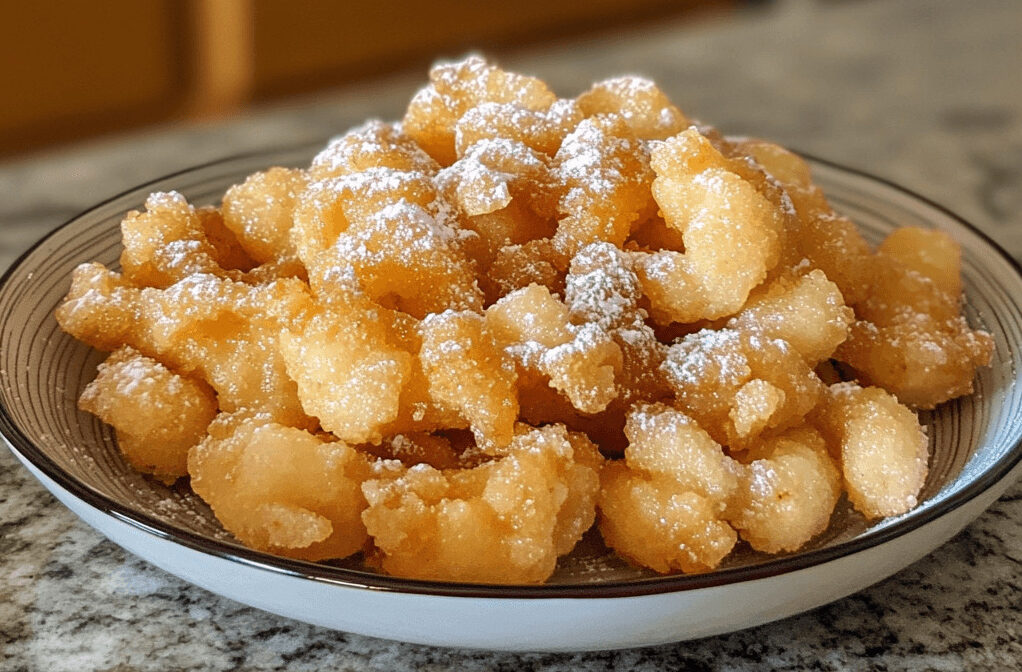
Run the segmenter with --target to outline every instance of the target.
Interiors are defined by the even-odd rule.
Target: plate
[[[109,199],[66,223],[27,251],[0,280],[0,432],[17,458],[68,508],[120,546],[182,579],[242,603],[328,628],[422,644],[507,650],[592,650],[642,646],[719,634],[779,619],[836,600],[893,574],[948,540],[992,503],[1022,474],[1022,389],[1016,384],[1022,337],[1022,275],[1012,260],[981,232],[938,205],[881,179],[810,157],[815,176],[837,210],[855,220],[867,238],[875,241],[896,226],[913,225],[943,229],[962,244],[966,313],[972,324],[989,330],[997,343],[992,366],[978,372],[975,395],[949,403],[921,417],[928,427],[932,457],[922,505],[907,514],[869,525],[843,502],[825,533],[797,553],[769,557],[741,548],[717,571],[695,575],[659,576],[627,566],[589,535],[542,586],[507,586],[447,583],[387,577],[363,568],[357,559],[331,564],[315,564],[273,556],[235,544],[204,504],[182,482],[171,488],[134,472],[120,457],[110,429],[76,407],[76,398],[104,356],[59,331],[53,316],[77,263],[96,260],[115,266],[120,250],[119,221],[126,211],[140,207],[148,192],[175,189],[197,204],[217,202],[227,187],[270,165],[305,166],[317,148],[300,147],[226,159],[173,174]]]

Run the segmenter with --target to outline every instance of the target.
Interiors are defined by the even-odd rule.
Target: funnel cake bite
[[[697,130],[691,128],[655,147],[651,159],[656,178],[650,187],[667,225],[681,233],[685,248],[684,252],[664,250],[647,254],[639,253],[637,267],[654,318],[661,323],[679,322],[689,323],[704,319],[715,319],[733,314],[744,304],[752,289],[761,283],[780,259],[784,219],[781,211],[729,165],[728,160]]]
[[[187,451],[205,437],[207,427],[217,414],[217,403],[212,389],[201,380],[177,375],[155,360],[144,356],[128,346],[121,346],[99,366],[97,376],[82,392],[79,402],[80,408],[95,415],[115,428],[119,447],[134,468],[170,483],[187,473]]]
[[[824,438],[810,427],[797,427],[773,437],[740,454],[743,463],[739,469],[739,483],[725,516],[749,545],[758,551],[773,553],[796,550],[827,528],[832,513],[841,494],[841,475],[829,453]]]
[[[393,463],[379,466],[378,475],[362,484],[369,506],[363,518],[378,550],[375,560],[387,572],[416,578],[494,583],[530,583],[542,581],[553,572],[557,557],[569,551],[593,523],[602,457],[585,436],[567,434],[563,426],[553,425],[537,429],[519,425],[505,456],[472,468],[439,470],[425,463],[406,468]]]
[[[630,440],[623,459],[606,464],[601,478],[600,509],[600,531],[609,546],[625,557],[659,572],[681,571],[695,572],[713,569],[730,552],[737,540],[737,532],[722,518],[727,504],[738,486],[737,467],[717,443],[688,416],[663,404],[638,404],[629,412],[625,432]]]
[[[210,505],[225,528],[248,546],[286,556],[310,560],[345,557],[361,549],[368,538],[360,514],[366,505],[359,486],[369,476],[369,462],[363,455],[344,443],[326,441],[308,432],[276,423],[263,414],[220,415],[209,427],[209,435],[187,455],[192,488]]]

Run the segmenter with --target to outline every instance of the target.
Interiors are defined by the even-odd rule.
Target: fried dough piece
[[[537,238],[521,244],[503,246],[498,252],[490,265],[486,274],[480,281],[485,290],[488,304],[493,304],[502,297],[531,284],[543,285],[553,294],[563,294],[565,278],[570,259],[565,255],[558,251],[550,238]]]
[[[375,442],[382,439],[381,429],[398,417],[401,394],[411,375],[413,355],[400,346],[383,309],[373,309],[363,304],[348,304],[310,310],[308,317],[300,323],[285,329],[280,336],[280,350],[288,375],[297,383],[297,393],[306,412],[318,418],[321,426],[344,441],[351,443]]]
[[[739,484],[724,516],[754,549],[768,553],[789,552],[797,550],[828,527],[832,513],[841,493],[841,474],[827,450],[823,437],[811,427],[795,427],[764,441],[739,456],[743,463],[739,469]]]
[[[281,330],[296,320],[307,305],[308,289],[297,279],[281,279],[265,285],[250,285],[200,274],[190,276],[163,291],[143,290],[141,297],[143,322],[150,332],[153,356],[185,373],[202,376],[217,392],[221,409],[228,412],[244,409],[268,413],[282,424],[311,429],[315,424],[303,411],[294,381],[288,376],[278,347]],[[144,353],[144,342],[137,345]]]
[[[868,518],[900,515],[915,507],[928,472],[928,442],[924,429],[913,412],[899,403],[894,396],[877,387],[863,387],[851,382],[830,385],[821,407],[814,412],[812,420],[825,438],[832,454],[839,456],[845,489],[852,504]]]
[[[667,224],[682,233],[685,251],[662,250],[652,253],[634,253],[636,269],[649,303],[651,316],[661,324],[673,322],[689,323],[704,319],[715,319],[733,314],[741,308],[752,290],[764,280],[780,259],[786,214],[736,171],[734,166],[695,128],[690,128],[653,148],[651,162],[657,178],[652,182],[652,192]]]
[[[245,409],[267,413],[283,424],[311,428],[316,423],[303,412],[294,381],[288,376],[278,346],[280,331],[293,322],[308,305],[308,288],[299,280],[285,278],[257,286],[205,274],[192,274],[164,289],[131,287],[122,277],[98,264],[85,264],[76,270],[68,296],[57,312],[57,320],[67,332],[99,349],[112,350],[126,344],[180,373],[202,378],[216,390],[221,410],[232,412]]]
[[[717,331],[703,330],[682,338],[670,348],[662,368],[676,394],[676,404],[696,420],[715,440],[734,449],[748,448],[766,431],[779,431],[797,424],[816,405],[824,386],[799,353],[783,340],[766,338],[755,332],[722,329]]]
[[[684,130],[690,123],[678,108],[674,106],[654,82],[646,78],[635,76],[622,76],[595,83],[591,88],[576,99],[579,109],[586,118],[601,114],[618,115],[625,121],[638,138],[646,140],[664,140]]]
[[[561,217],[553,242],[556,248],[570,257],[587,244],[604,240],[618,246],[624,243],[633,224],[649,209],[652,202],[650,187],[653,177],[648,150],[620,116],[599,116],[584,120],[565,139],[554,158],[554,174],[562,182],[564,191],[559,203]]]
[[[317,181],[358,173],[375,168],[388,168],[400,171],[434,175],[439,169],[439,165],[415,143],[413,139],[404,133],[397,124],[383,122],[379,120],[370,120],[333,139],[313,158],[308,172],[311,179]]]
[[[422,344],[419,356],[429,385],[429,396],[438,404],[457,412],[468,421],[479,447],[486,452],[498,453],[511,442],[518,413],[517,375],[513,361],[498,344],[482,316],[472,312],[449,311],[428,315],[420,325]]]
[[[236,236],[239,243],[253,260],[261,264],[297,259],[297,252],[290,238],[294,211],[299,194],[307,187],[309,179],[304,170],[275,167],[250,175],[243,183],[233,186],[225,193],[222,205],[224,225]]]
[[[473,55],[459,62],[440,62],[432,67],[429,74],[430,84],[414,95],[402,120],[402,129],[424,150],[443,166],[450,165],[456,159],[455,146],[455,127],[459,120],[470,110],[484,103],[513,104],[529,110],[540,111],[546,110],[554,104],[556,97],[540,79],[505,71],[486,62],[483,58]]]
[[[328,300],[330,294],[362,292],[382,305],[404,311],[420,319],[430,312],[441,312],[447,308],[481,310],[482,294],[476,280],[474,267],[466,253],[464,241],[478,234],[461,228],[454,216],[452,206],[439,194],[431,179],[424,174],[397,171],[389,168],[374,168],[366,171],[314,183],[303,193],[295,214],[294,236],[299,255],[309,270],[310,284],[317,295]]]
[[[485,252],[479,259],[481,271],[487,269],[501,248],[551,236],[556,226],[556,209],[558,189],[548,164],[549,159],[517,141],[499,138],[481,140],[472,146],[452,165],[440,171],[436,179],[439,190],[449,202],[458,207],[462,214],[461,225],[479,235]]]
[[[951,305],[957,308],[962,291],[961,270],[961,251],[959,245],[947,234],[941,231],[924,229],[917,227],[901,227],[891,232],[877,248],[877,254],[895,259],[906,269],[928,279],[934,286],[933,293],[938,293],[948,298]]]
[[[855,308],[857,320],[835,357],[851,365],[864,383],[879,385],[896,394],[903,403],[928,410],[939,403],[971,392],[976,369],[989,364],[994,345],[986,332],[972,329],[961,316],[961,267],[959,246],[944,232],[907,227],[895,230],[880,245],[875,256],[852,222],[834,213],[820,189],[812,183],[807,163],[786,149],[764,141],[739,142],[742,149],[751,153],[784,187],[793,202],[801,222],[798,245],[812,267],[823,270],[829,279],[836,283],[847,303]]]
[[[870,267],[871,273],[867,297],[854,307],[859,320],[852,326],[848,340],[837,350],[836,358],[850,365],[864,383],[878,385],[895,394],[901,402],[917,408],[929,409],[944,401],[972,392],[976,369],[990,364],[994,343],[986,331],[972,329],[961,315],[960,252],[957,244],[944,232],[910,228],[894,231],[881,245]]]
[[[750,154],[784,189],[791,201],[799,220],[799,235],[788,243],[793,251],[791,256],[796,262],[803,257],[809,260],[813,268],[822,270],[839,288],[846,302],[851,306],[865,298],[867,282],[864,271],[872,254],[870,247],[852,222],[834,212],[820,188],[812,182],[809,165],[796,154],[776,144],[756,139],[746,139],[736,143],[737,150]]]
[[[137,349],[147,352],[153,351],[147,331],[142,323],[141,300],[141,290],[128,282],[121,274],[110,270],[101,264],[92,261],[78,265],[73,272],[68,293],[55,312],[55,317],[62,330],[95,349],[111,352],[126,344],[132,345]]]
[[[430,177],[423,172],[398,170],[387,166],[374,166],[361,171],[312,182],[299,197],[293,217],[292,239],[299,257],[311,269],[316,264],[318,256],[335,245],[339,236],[348,231],[353,222],[357,223],[369,217],[388,205],[404,201],[427,207],[436,200],[436,189]]]
[[[558,99],[545,109],[535,109],[516,103],[483,102],[465,112],[458,120],[454,128],[456,153],[458,157],[464,156],[468,149],[480,141],[500,138],[518,141],[533,150],[551,157],[555,155],[565,138],[583,119],[583,114],[573,99]]]
[[[601,448],[612,451],[623,441],[624,412],[635,399],[656,400],[672,394],[659,367],[667,351],[644,321],[645,311],[637,307],[638,282],[626,256],[610,243],[592,243],[581,250],[571,262],[564,305],[544,287],[536,284],[513,292],[489,308],[486,318],[494,324],[495,332],[519,363],[521,414],[531,422],[561,422],[600,439]],[[554,395],[544,388],[548,385],[564,394]]]
[[[221,263],[233,261],[221,235],[219,247],[208,237],[207,226],[215,223],[209,213],[204,213],[190,205],[182,195],[176,192],[158,192],[150,195],[145,201],[145,211],[130,211],[121,222],[123,248],[120,260],[125,280],[134,286],[164,288],[195,273],[204,273],[241,280],[241,271],[228,272]]]
[[[384,571],[395,575],[434,580],[497,583],[538,583],[551,576],[558,557],[569,552],[593,522],[602,459],[595,447],[583,436],[566,432],[563,426],[536,428],[519,425],[506,455],[473,468],[438,470],[424,463],[408,468],[392,464],[362,485],[369,507],[362,516],[379,552],[377,560]]]
[[[187,451],[205,437],[207,427],[217,413],[217,401],[212,389],[200,380],[181,376],[169,370],[157,361],[146,357],[130,347],[124,346],[116,350],[99,366],[97,377],[84,388],[79,400],[79,408],[95,415],[115,428],[118,445],[128,462],[136,469],[169,483],[187,474]]]
[[[225,212],[213,207],[194,208],[177,192],[150,194],[144,212],[130,211],[121,222],[123,248],[120,261],[127,281],[135,286],[165,288],[192,275],[201,273],[250,284],[265,284],[287,277],[305,278],[305,270],[288,248],[272,253],[272,246],[285,240],[290,226],[291,191],[299,190],[302,178],[282,169],[274,169],[265,174],[254,175],[244,184],[235,186],[233,195],[225,196]]]
[[[837,286],[828,280],[825,274],[817,269],[800,276],[780,276],[773,282],[754,291],[744,308],[728,322],[728,328],[757,332],[768,338],[783,339],[802,355],[809,365],[813,366],[830,357],[841,343],[847,339],[849,327],[854,319],[854,311],[846,306]]]
[[[617,395],[615,379],[622,366],[621,351],[604,330],[593,324],[572,325],[567,308],[542,285],[531,285],[507,295],[487,310],[486,319],[497,340],[517,362],[523,383],[534,382],[541,386],[546,384],[564,394],[573,407],[588,413],[601,412]],[[522,398],[529,396],[533,389],[522,388]]]
[[[280,555],[312,561],[346,557],[362,549],[368,539],[360,515],[367,505],[359,486],[370,474],[370,463],[361,453],[342,442],[327,442],[305,431],[274,423],[267,416],[242,414],[234,416],[220,416],[210,427],[209,436],[187,454],[192,489],[209,504],[224,527],[247,546]]]
[[[594,324],[607,333],[621,351],[622,364],[616,376],[617,400],[622,410],[627,408],[636,400],[656,401],[670,395],[671,391],[661,368],[667,352],[666,346],[659,342],[651,327],[646,324],[647,312],[638,305],[641,295],[641,285],[629,256],[609,243],[593,243],[580,250],[572,260],[566,280],[565,299],[572,321],[577,324]]]
[[[447,428],[461,428],[468,425],[456,411],[442,407],[433,401],[428,390],[429,384],[419,357],[422,343],[418,332],[419,321],[405,314],[378,306],[364,296],[350,295],[327,303],[308,297],[299,318],[282,330],[279,349],[288,374],[296,383],[298,397],[308,413],[317,417],[322,427],[350,444],[377,443],[398,433],[425,432]]]
[[[623,460],[610,462],[603,468],[599,501],[599,527],[606,543],[623,557],[660,573],[708,571],[716,567],[737,542],[737,534],[722,518],[727,502],[738,486],[737,464],[725,455],[721,447],[686,414],[662,404],[638,404],[629,412],[625,432],[629,440]]]
[[[879,326],[862,320],[852,324],[848,340],[836,351],[836,358],[850,365],[863,383],[877,385],[895,394],[900,401],[915,408],[930,409],[947,400],[972,393],[976,369],[990,364],[994,345],[990,335],[986,331],[972,330],[964,317],[938,322],[924,315],[900,320],[891,325]]]

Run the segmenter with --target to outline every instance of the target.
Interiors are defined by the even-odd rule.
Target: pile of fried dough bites
[[[600,82],[575,99],[559,99],[537,78],[510,73],[476,56],[435,66],[399,124],[370,121],[329,142],[306,169],[270,168],[227,190],[220,207],[195,207],[177,193],[156,193],[122,221],[121,272],[91,262],[78,267],[57,318],[67,332],[110,355],[79,404],[114,427],[124,455],[137,469],[169,482],[184,475],[235,538],[255,549],[312,561],[363,553],[368,564],[390,574],[427,579],[498,583],[541,583],[595,522],[608,546],[633,563],[664,573],[711,571],[742,541],[764,553],[793,552],[825,529],[842,492],[867,519],[901,514],[914,507],[927,474],[928,442],[914,412],[971,392],[974,372],[992,359],[992,338],[970,328],[961,314],[960,252],[946,233],[912,228],[896,230],[874,250],[829,204],[800,157],[768,141],[729,138],[690,122],[651,81],[629,76]]]

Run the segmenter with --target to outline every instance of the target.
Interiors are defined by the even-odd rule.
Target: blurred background
[[[687,17],[694,21],[734,11],[749,0],[519,0],[515,2],[479,2],[468,0],[386,0],[359,3],[310,0],[77,0],[28,2],[0,1],[3,18],[0,29],[0,133],[0,157],[81,138],[164,121],[213,118],[232,114],[249,106],[409,68],[422,72],[437,55],[456,55],[471,47],[499,54],[502,50],[635,24]]]
[[[997,227],[1000,242],[1022,246],[1022,38],[1022,0],[523,0],[376,0],[372,2],[301,0],[0,0],[0,252],[17,249],[99,199],[161,175],[226,156],[284,146],[315,145],[368,118],[399,119],[433,61],[480,50],[504,68],[541,77],[561,96],[576,96],[595,80],[634,72],[652,78],[689,117],[712,123],[726,133],[759,136],[886,177],[950,205],[973,221]]]

